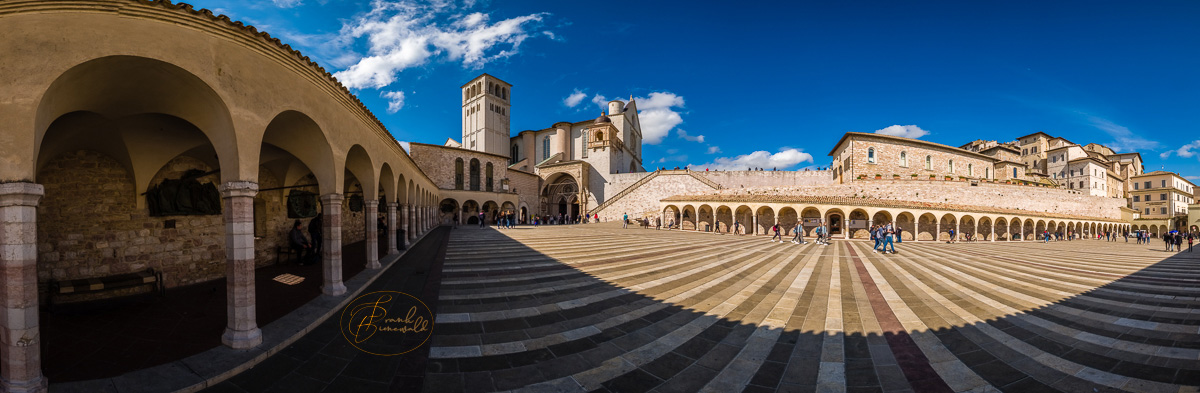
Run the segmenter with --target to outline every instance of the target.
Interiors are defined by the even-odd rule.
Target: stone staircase
[[[649,182],[660,175],[689,175],[702,183],[716,189],[722,188],[719,184],[693,172],[688,170],[657,170],[650,175],[644,177],[610,198],[603,203],[588,212],[590,214],[596,214],[613,204],[628,194],[634,191],[641,186]]]

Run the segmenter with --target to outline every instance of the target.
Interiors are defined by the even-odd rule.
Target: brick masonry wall
[[[520,204],[524,203],[527,208],[526,215],[533,215],[539,213],[539,199],[538,192],[540,191],[541,179],[536,175],[520,172],[513,171],[508,173],[510,181],[510,190],[514,190],[517,192],[519,201],[518,206],[518,213],[519,215]]]
[[[812,186],[834,184],[831,171],[772,171],[768,170],[760,171],[722,171],[718,172],[693,171],[726,188],[738,188],[780,186]]]
[[[493,179],[495,192],[500,190],[500,180],[507,176],[508,159],[479,152],[439,146],[410,144],[411,157],[417,165],[439,188],[448,189],[455,189],[455,175],[456,167],[455,160],[459,158],[463,159],[463,189],[469,190],[471,185],[470,176],[470,163],[473,158],[479,160],[479,182],[481,191],[486,191],[486,166],[490,161],[493,165]]]

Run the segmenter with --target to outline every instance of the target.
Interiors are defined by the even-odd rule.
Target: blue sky
[[[262,29],[292,45],[337,74],[401,141],[436,143],[460,136],[460,86],[483,71],[513,83],[512,130],[541,129],[558,122],[595,118],[603,108],[594,102],[638,97],[645,136],[644,159],[647,169],[663,166],[803,168],[829,165],[828,152],[843,132],[889,132],[955,146],[977,139],[1009,140],[1039,131],[1081,143],[1103,143],[1123,152],[1140,151],[1148,171],[1163,168],[1200,180],[1200,1],[1093,1],[923,2],[899,6],[898,2],[743,2],[405,1],[277,0],[256,2],[209,0],[195,3]]]

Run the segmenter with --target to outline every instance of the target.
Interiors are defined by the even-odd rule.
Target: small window
[[[931,156],[928,156],[927,154],[925,161],[925,169],[928,170],[932,170]]]
[[[948,165],[949,171],[952,175],[955,171],[954,164],[953,160],[948,160]]]
[[[1017,172],[1017,168],[1014,167],[1012,170],[1013,172],[1012,178],[1016,178],[1018,177]]]
[[[1161,187],[1166,187],[1166,182],[1167,181],[1163,180],[1161,182]]]
[[[1160,200],[1166,201],[1167,199],[1167,194],[1163,193],[1165,194],[1160,194]]]
[[[906,167],[908,166],[906,152],[902,151],[900,154],[900,166],[902,167]]]
[[[1166,207],[1162,207],[1161,209],[1160,207],[1160,214],[1165,214],[1167,213],[1167,209]]]
[[[542,159],[545,160],[549,158],[550,154],[550,137],[546,135],[543,139],[543,155]]]
[[[1133,201],[1136,202],[1140,202],[1140,196],[1134,196]]]
[[[973,164],[968,163],[968,176],[973,176]]]
[[[876,163],[875,153],[875,149],[873,148],[869,148],[868,150],[867,157],[868,163],[872,164]]]

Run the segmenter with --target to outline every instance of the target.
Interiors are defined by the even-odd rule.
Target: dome
[[[611,122],[611,118],[610,120],[602,111],[602,114],[595,120],[594,124],[612,123]]]

